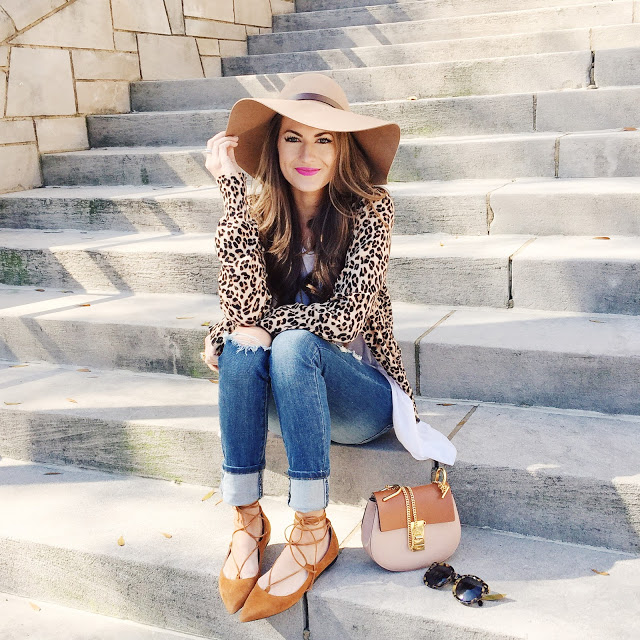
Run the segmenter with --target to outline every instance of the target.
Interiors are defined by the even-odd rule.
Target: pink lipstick
[[[306,176],[310,176],[315,174],[321,169],[316,169],[301,167],[296,167],[296,171],[302,175]]]

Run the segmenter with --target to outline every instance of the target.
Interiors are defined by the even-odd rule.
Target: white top
[[[412,399],[387,372],[372,354],[365,342],[361,332],[357,337],[346,346],[338,345],[343,352],[350,352],[359,360],[381,372],[390,383],[392,391],[393,415],[394,430],[398,439],[414,458],[421,460],[433,459],[446,464],[453,464],[456,457],[456,449],[446,436],[423,421],[416,423]],[[315,256],[314,252],[303,252],[303,259],[304,265],[302,273],[303,277],[309,273],[313,267]],[[309,304],[310,300],[306,293],[301,290],[296,295],[295,302]]]

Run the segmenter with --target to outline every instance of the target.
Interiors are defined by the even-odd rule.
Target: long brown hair
[[[293,303],[299,289],[305,290],[311,302],[324,302],[332,296],[335,282],[344,266],[347,250],[352,240],[357,217],[357,203],[361,197],[370,202],[378,201],[389,193],[383,188],[371,184],[369,167],[366,157],[356,139],[349,132],[333,132],[336,148],[336,166],[333,178],[325,188],[323,199],[319,213],[307,223],[313,239],[311,250],[315,252],[315,263],[311,272],[302,278],[302,235],[290,185],[281,172],[277,147],[282,115],[276,113],[269,124],[251,194],[248,198],[252,215],[258,223],[260,241],[265,250],[267,285],[274,299],[274,306]],[[256,185],[262,186],[258,195]]]

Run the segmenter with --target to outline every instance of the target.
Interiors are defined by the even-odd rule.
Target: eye
[[[288,136],[284,138],[285,140],[285,141],[289,142],[298,140],[299,139],[295,136]]]
[[[322,137],[324,138],[319,138],[318,141],[320,141],[325,140],[327,144],[332,142],[332,139],[327,137]],[[325,144],[324,142],[323,144]]]

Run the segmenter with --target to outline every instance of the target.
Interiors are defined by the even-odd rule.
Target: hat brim
[[[276,112],[306,125],[331,131],[351,132],[360,144],[371,166],[371,177],[374,184],[386,184],[389,171],[399,145],[400,137],[400,127],[395,123],[333,107],[315,100],[295,100],[276,98],[244,98],[233,104],[225,134],[239,136],[239,144],[234,150],[235,157],[239,166],[253,177],[256,175],[263,144],[270,121]]]

